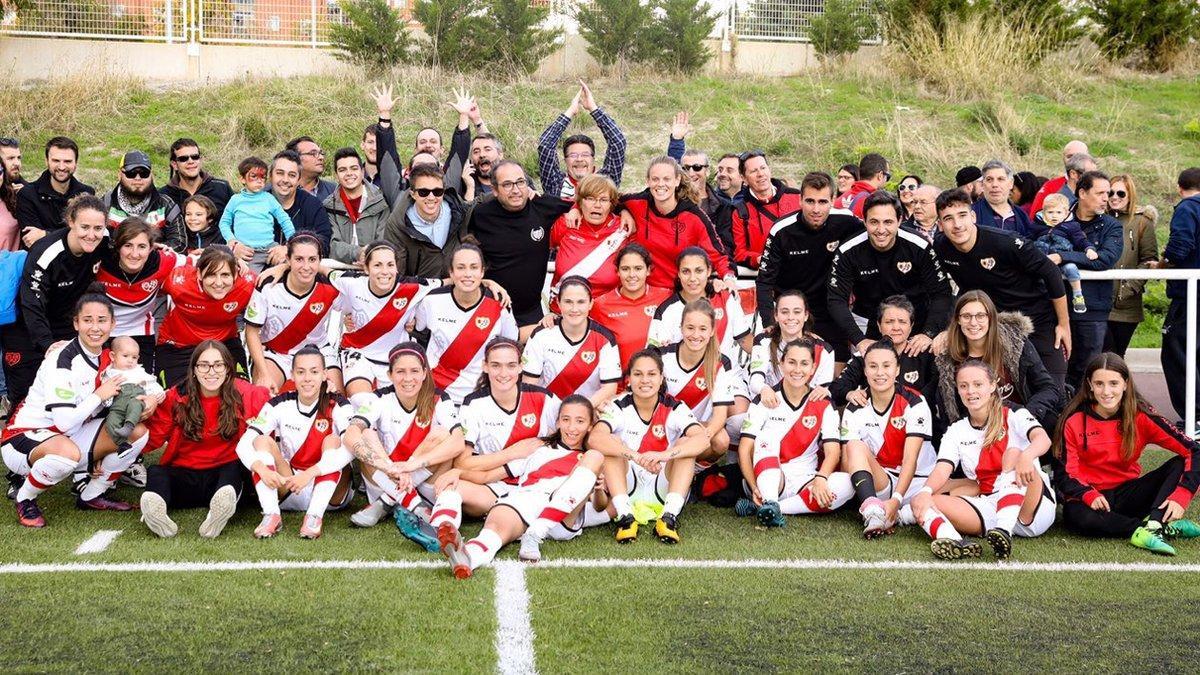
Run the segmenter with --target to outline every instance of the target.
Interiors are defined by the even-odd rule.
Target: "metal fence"
[[[826,0],[738,0],[731,7],[733,33],[741,40],[768,40],[798,42],[807,42],[811,16],[823,14]],[[871,0],[859,0],[859,13],[874,14],[875,1]],[[867,38],[866,43],[878,43],[878,36]]]
[[[0,22],[0,31],[20,35],[177,42],[187,40],[189,4],[194,0],[34,0],[29,9],[17,14],[6,14]]]

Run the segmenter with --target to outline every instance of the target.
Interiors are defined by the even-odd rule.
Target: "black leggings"
[[[1129,537],[1147,518],[1161,522],[1163,517],[1163,510],[1159,507],[1177,487],[1184,468],[1184,458],[1176,456],[1166,462],[1155,470],[1102,492],[1109,504],[1111,511],[1097,511],[1081,501],[1072,500],[1065,503],[1063,517],[1065,526],[1075,533],[1092,537]]]
[[[234,461],[211,469],[199,470],[180,467],[155,465],[148,467],[147,485],[146,490],[160,495],[170,508],[186,508],[207,507],[212,497],[218,489],[227,485],[232,486],[240,498],[246,474],[246,470],[240,461]]]

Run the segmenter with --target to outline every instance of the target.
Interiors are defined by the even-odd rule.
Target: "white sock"
[[[833,472],[827,480],[828,487],[833,496],[833,500],[828,507],[821,506],[812,495],[812,487],[811,483],[803,489],[795,496],[779,501],[782,514],[797,515],[817,513],[827,513],[838,509],[851,499],[855,493],[850,481],[849,475],[843,472]],[[760,493],[762,488],[760,484]]]
[[[778,454],[778,449],[759,448],[756,443],[752,457],[753,468],[759,492],[764,502],[778,502],[783,480],[781,465]]]
[[[33,499],[52,486],[72,475],[78,463],[58,455],[48,454],[34,462],[32,466],[16,496],[16,501],[23,501]]]
[[[341,472],[329,474],[317,478],[313,487],[307,512],[307,516],[323,517],[340,480]],[[332,478],[325,478],[331,474]]]
[[[430,524],[436,528],[445,523],[449,523],[457,529],[461,524],[462,499],[461,494],[454,490],[444,490],[438,495],[432,510]]]
[[[624,517],[632,514],[631,500],[628,494],[618,494],[611,497],[611,504],[616,512],[616,519],[618,520]]]
[[[468,541],[464,546],[469,558],[471,570],[474,570],[491,562],[503,544],[498,534],[491,530],[484,528],[477,537]]]
[[[576,466],[566,480],[551,496],[547,505],[528,529],[536,538],[544,538],[555,525],[560,523],[583,501],[587,499],[596,483],[597,475],[585,466],[581,464]]]
[[[1025,489],[1017,486],[1015,480],[1015,472],[1009,471],[1002,474],[997,480],[994,491],[997,496],[996,509],[996,526],[1010,534],[1014,531],[1019,517],[1020,510],[1025,498]]]
[[[148,442],[150,434],[143,434],[140,438],[131,442],[130,446],[122,452],[113,452],[101,459],[99,467],[101,474],[98,478],[93,478],[85,485],[80,494],[80,500],[89,501],[102,495],[110,489],[123,472],[129,468],[137,459]]]
[[[664,514],[679,515],[685,503],[685,495],[672,492],[667,495],[664,501]]]
[[[961,540],[962,536],[939,510],[932,506],[927,509],[925,516],[925,521],[921,526],[931,538],[936,539],[947,538],[955,540]]]
[[[258,473],[253,473],[253,480],[255,491],[259,501],[263,515],[280,515],[278,491],[260,480]],[[276,470],[273,456],[269,453],[258,452],[258,460],[271,469]]]

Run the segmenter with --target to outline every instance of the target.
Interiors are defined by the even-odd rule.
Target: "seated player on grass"
[[[931,549],[938,558],[949,559],[979,556],[981,546],[962,535],[984,535],[998,559],[1008,558],[1012,552],[1012,536],[1035,537],[1045,534],[1056,518],[1056,502],[1047,474],[1040,468],[1039,459],[1050,447],[1050,437],[1028,410],[1003,402],[998,375],[982,360],[970,359],[958,366],[956,377],[957,390],[966,415],[948,428],[940,443],[937,465],[912,503],[912,512],[933,539]],[[979,492],[977,496],[937,494],[956,469],[978,484]]]
[[[781,361],[782,380],[773,387],[779,404],[770,409],[757,400],[751,407],[743,426],[738,455],[743,475],[753,499],[739,499],[734,510],[741,516],[757,515],[759,522],[766,527],[779,527],[785,524],[784,514],[793,515],[829,512],[841,507],[855,495],[848,473],[836,471],[841,460],[838,412],[827,397],[814,400],[809,384],[815,371],[815,344],[809,339],[800,339],[785,344]]]
[[[636,540],[640,523],[656,520],[655,531],[660,541],[670,544],[679,543],[678,520],[693,479],[696,458],[710,447],[710,438],[686,404],[675,400],[666,395],[663,360],[655,349],[645,349],[634,354],[627,367],[628,392],[608,406],[591,432],[588,446],[605,454],[604,476],[617,526],[616,538],[619,543],[629,543]]]
[[[1088,363],[1082,385],[1063,413],[1055,436],[1057,449],[1067,468],[1058,485],[1065,498],[1063,517],[1068,530],[1090,537],[1128,537],[1131,545],[1164,555],[1175,555],[1175,549],[1165,539],[1188,539],[1200,536],[1200,525],[1183,517],[1200,483],[1200,445],[1185,436],[1156,412],[1139,396],[1126,363],[1113,353],[1100,353]],[[1143,475],[1139,459],[1148,444],[1156,445],[1178,455]]]
[[[928,404],[919,393],[898,383],[899,357],[890,340],[885,338],[868,347],[862,357],[868,392],[867,401],[862,405],[850,403],[842,414],[841,436],[844,447],[844,466],[856,491],[864,521],[863,536],[870,539],[890,533],[900,521],[900,511],[917,493],[934,467],[936,456],[930,440],[932,414]]]
[[[457,579],[468,578],[477,567],[489,564],[504,545],[521,538],[520,559],[529,562],[540,561],[540,544],[547,537],[556,540],[569,540],[578,537],[585,525],[607,522],[608,518],[590,507],[589,497],[594,489],[604,462],[603,454],[585,447],[595,411],[591,402],[581,395],[570,395],[562,404],[558,413],[556,430],[546,437],[526,440],[484,458],[476,470],[452,469],[438,479],[440,494],[444,495],[457,489],[461,479],[470,478],[475,484],[487,484],[508,476],[517,476],[517,485],[500,499],[489,513],[479,535],[464,544],[458,529],[460,517],[441,520],[438,529],[438,539]]]
[[[283,529],[281,510],[306,512],[299,534],[302,538],[315,539],[321,536],[325,511],[346,509],[354,495],[348,471],[344,470],[353,457],[342,445],[342,435],[352,424],[364,429],[369,423],[365,417],[355,416],[349,401],[340,395],[330,393],[324,353],[315,345],[309,344],[302,347],[292,356],[290,374],[295,390],[272,397],[249,423],[237,446],[238,457],[249,470],[263,514],[262,523],[254,530],[254,537],[262,539],[274,537]]]

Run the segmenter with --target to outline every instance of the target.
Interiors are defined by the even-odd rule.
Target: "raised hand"
[[[377,108],[378,114],[381,119],[390,119],[396,100],[393,96],[393,90],[390,84],[373,87],[370,97],[374,102]]]
[[[579,103],[586,111],[591,112],[595,110],[598,107],[591,91],[587,84],[580,78],[580,94]]]
[[[676,114],[674,121],[671,126],[671,136],[676,139],[683,140],[691,133],[692,127],[689,122],[689,113],[682,111]]]
[[[475,101],[465,89],[460,90],[456,88],[454,91],[455,100],[447,104],[461,115],[469,118],[473,108],[477,110],[477,105]]]
[[[578,91],[570,103],[570,104],[564,113],[568,118],[573,118],[578,112],[580,106],[580,102],[582,94],[582,90]]]

